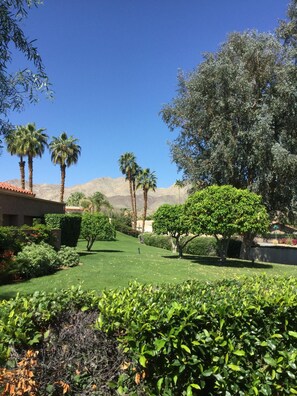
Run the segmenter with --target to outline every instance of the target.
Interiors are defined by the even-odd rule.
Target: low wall
[[[251,248],[250,259],[252,260],[266,262],[286,264],[297,265],[297,247],[270,245],[263,245]]]

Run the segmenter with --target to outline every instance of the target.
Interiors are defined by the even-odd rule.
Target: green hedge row
[[[221,395],[297,395],[296,367],[297,357],[297,278],[252,277],[243,279],[212,282],[189,281],[178,285],[165,285],[157,287],[148,285],[132,284],[126,289],[103,291],[100,296],[76,288],[48,294],[36,292],[32,297],[22,297],[0,302],[0,355],[3,364],[8,360],[11,348],[17,349],[38,347],[41,341],[48,336],[48,327],[60,313],[74,308],[78,310],[99,309],[99,315],[95,327],[111,336],[116,335],[126,356],[126,363],[121,368],[121,374],[117,383],[112,384],[119,394],[172,395],[177,396],[206,395],[210,396]]]
[[[130,357],[131,364],[120,378],[120,393],[127,394],[137,379],[139,390],[147,395],[206,395],[210,396],[225,395],[297,395],[296,367],[297,357],[297,278],[272,278],[264,277],[241,280],[225,280],[213,283],[188,282],[178,285],[170,285],[157,288],[151,286],[135,284],[124,290],[106,292],[101,296],[99,307],[101,312],[97,322],[97,328],[118,335],[123,349]]]
[[[183,254],[187,254],[205,256],[218,256],[217,245],[217,240],[213,237],[197,237],[187,244],[183,250]],[[162,248],[169,250],[172,250],[172,239],[170,236],[153,234],[154,233],[145,233],[140,235],[140,240],[147,245]],[[239,240],[231,239],[228,248],[227,257],[234,258],[240,258],[240,251],[242,242]]]
[[[76,247],[80,235],[81,223],[82,220],[81,215],[67,214],[45,214],[45,224],[53,229],[57,229],[55,228],[61,229],[61,245],[69,246],[72,247]]]
[[[152,246],[165,249],[167,250],[171,250],[172,248],[172,240],[170,236],[159,235],[151,233],[144,233],[139,236],[140,241],[145,244],[149,246]]]

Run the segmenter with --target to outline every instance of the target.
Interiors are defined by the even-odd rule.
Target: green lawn
[[[53,275],[36,278],[27,281],[14,284],[0,286],[0,298],[7,298],[15,296],[17,292],[24,293],[31,293],[37,290],[50,290],[70,287],[72,285],[81,285],[85,289],[93,289],[98,291],[104,288],[113,288],[127,286],[129,282],[134,281],[145,283],[160,284],[166,282],[180,282],[190,279],[199,279],[205,281],[247,275],[265,274],[270,275],[288,275],[297,276],[297,266],[292,266],[280,264],[257,263],[253,265],[249,262],[232,260],[228,260],[224,266],[219,265],[218,260],[214,258],[195,256],[190,256],[180,259],[169,251],[139,244],[137,239],[118,233],[116,242],[95,242],[92,252],[87,252],[85,248],[86,244],[83,240],[79,242],[78,249],[81,254],[81,266],[59,271]]]

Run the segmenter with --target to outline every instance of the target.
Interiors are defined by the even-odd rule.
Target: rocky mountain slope
[[[82,192],[88,197],[97,191],[99,191],[105,195],[113,206],[115,208],[130,208],[129,183],[123,178],[114,178],[105,177],[92,180],[83,184],[65,187],[65,202],[70,194],[77,191]],[[148,206],[149,212],[153,212],[161,205],[165,203],[172,204],[183,203],[187,196],[187,189],[185,188],[180,189],[174,185],[167,188],[157,188],[155,192],[150,191],[149,194]],[[59,201],[59,196],[60,186],[52,184],[34,184],[34,192],[37,197],[55,201]],[[143,206],[142,191],[138,189],[137,194],[137,202],[139,210],[141,211]],[[20,187],[20,181],[15,179],[13,180],[8,180],[7,182]]]

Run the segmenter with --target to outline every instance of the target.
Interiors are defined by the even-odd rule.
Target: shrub
[[[76,247],[80,233],[81,223],[81,215],[67,214],[46,214],[45,219],[46,225],[53,229],[57,228],[61,229],[61,245],[64,245],[72,247]]]
[[[67,267],[71,267],[79,265],[80,261],[80,257],[75,248],[70,247],[66,246],[62,246],[60,250],[59,249],[58,254],[59,261],[60,261],[62,266]]]
[[[15,253],[19,252],[25,239],[25,235],[22,230],[16,227],[2,227],[1,225],[0,230],[0,253],[3,253],[5,251],[11,251]]]
[[[0,254],[0,284],[3,284],[8,283],[18,278],[19,276],[19,269],[17,264],[16,263],[15,259],[14,252],[10,250],[6,250],[1,253]]]
[[[127,215],[121,214],[115,214],[112,219],[112,224],[114,225],[115,229],[115,230],[127,235],[132,236],[137,238],[140,234],[139,230],[134,230],[131,225],[131,217]]]
[[[216,256],[217,254],[217,242],[215,238],[211,237],[197,237],[191,241],[186,245],[184,249],[184,253],[191,254],[191,255],[210,256]]]
[[[33,243],[24,247],[22,251],[17,254],[16,260],[19,267],[21,276],[27,278],[37,277],[48,274],[53,272],[61,266],[61,262],[56,251],[55,251],[53,247],[43,242],[39,244]]]
[[[296,278],[282,278],[255,277],[242,280],[225,280],[205,283],[196,281],[187,282],[177,285],[165,285],[161,287],[146,285],[134,284],[123,290],[103,292],[99,303],[100,313],[96,327],[111,334],[117,334],[121,345],[130,357],[129,375],[125,374],[120,377],[121,394],[130,394],[129,390],[137,383],[140,394],[159,395],[281,395],[297,393],[296,377],[297,341],[297,282]]]
[[[35,243],[37,244],[42,242],[55,246],[56,241],[51,228],[43,224],[37,224],[33,226],[33,227],[25,225],[21,227],[21,231],[23,231],[25,238],[24,243]]]
[[[147,246],[152,246],[165,249],[167,250],[171,250],[172,248],[172,238],[169,236],[153,234],[154,233],[143,233],[142,235],[141,233],[141,238],[144,244],[149,245]]]
[[[91,250],[93,243],[97,240],[114,240],[116,236],[116,232],[114,226],[109,222],[109,218],[105,215],[101,213],[93,213],[95,214],[88,213],[84,213],[82,217],[81,232],[81,237],[87,241],[87,251]]]

